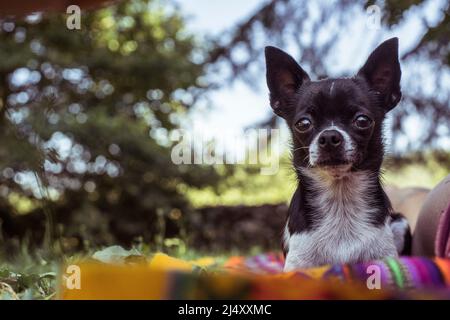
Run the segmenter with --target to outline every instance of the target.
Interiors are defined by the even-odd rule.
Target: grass
[[[404,187],[422,187],[432,189],[450,173],[446,168],[435,163],[431,162],[427,166],[414,164],[406,166],[400,170],[386,170],[384,177],[385,183],[388,185],[392,185],[403,188]]]
[[[56,279],[57,281],[58,262],[39,259],[30,255],[22,255],[14,261],[0,264],[0,299],[19,299],[23,300],[36,299],[40,299],[47,300],[55,297]]]
[[[91,259],[96,251],[93,249],[88,252],[71,255],[60,255],[41,250],[36,250],[32,253],[24,249],[11,260],[11,261],[0,263],[0,300],[49,300],[57,298],[58,275],[61,266],[64,265],[72,264],[78,261]],[[244,252],[238,249],[231,250],[227,252],[207,252],[189,249],[181,239],[174,238],[166,240],[162,252],[163,252],[173,257],[189,261],[207,257],[213,257],[217,265],[223,264],[230,256],[239,255],[254,255],[260,253],[262,250],[256,247],[248,251]],[[143,243],[139,243],[129,250],[130,254],[137,254],[144,257],[149,260],[156,251],[153,246]],[[102,256],[108,258],[108,253],[112,262],[113,260],[113,255],[117,255],[117,251],[107,251],[113,248],[117,248],[117,246],[112,247],[107,247]],[[44,256],[43,252],[47,252],[48,257]],[[96,248],[103,250],[104,248]]]

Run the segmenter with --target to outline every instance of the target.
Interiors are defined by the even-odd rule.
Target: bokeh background
[[[358,1],[235,0],[221,1],[193,0],[69,1],[47,0],[40,2],[18,1],[0,4],[0,262],[5,263],[26,257],[27,265],[89,251],[115,244],[151,251],[162,251],[181,256],[197,252],[212,254],[242,253],[279,248],[279,236],[288,202],[296,183],[289,161],[289,136],[282,134],[280,171],[274,176],[260,175],[260,165],[176,165],[171,161],[172,133],[179,128],[199,134],[210,134],[212,143],[221,143],[229,133],[242,134],[248,128],[287,128],[271,114],[265,82],[263,51],[264,45],[275,45],[291,53],[311,75],[316,77],[353,75],[377,44],[392,36],[400,37],[403,100],[389,117],[386,127],[388,157],[384,166],[386,184],[390,186],[430,188],[450,172],[450,31],[449,2],[444,0]],[[80,31],[66,28],[66,6],[79,3],[82,10]],[[375,4],[380,12],[366,8]]]

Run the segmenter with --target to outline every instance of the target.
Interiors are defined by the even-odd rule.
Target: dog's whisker
[[[293,153],[294,152],[301,149],[309,149],[309,147],[307,146],[305,147],[299,147],[295,149],[293,149]]]

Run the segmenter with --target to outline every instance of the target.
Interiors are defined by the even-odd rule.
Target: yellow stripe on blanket
[[[315,280],[299,278],[289,274],[245,276],[225,273],[203,273],[199,274],[183,271],[165,271],[159,268],[155,269],[145,265],[112,265],[94,262],[85,262],[78,265],[80,272],[80,288],[73,287],[70,277],[75,273],[63,274],[61,280],[58,298],[66,300],[127,300],[178,299],[318,299],[343,298],[382,299],[387,297],[385,292],[370,292],[362,286],[340,284],[322,280]],[[176,267],[187,268],[177,263]]]
[[[175,258],[162,253],[155,253],[148,263],[143,263],[141,258],[137,263],[133,262],[125,264],[108,264],[95,261],[90,261],[66,266],[61,273],[59,298],[64,299],[125,299],[165,299],[169,296],[167,291],[170,287],[170,283],[169,279],[173,271],[188,274],[195,270],[213,266],[216,262],[214,258],[210,257],[205,257],[191,261],[187,261]]]
[[[77,300],[81,299],[86,300],[95,300],[99,299],[112,300],[122,299],[124,300],[135,299],[139,300],[156,299],[164,299],[167,295],[169,273],[162,270],[151,270],[145,265],[111,265],[94,262],[87,262],[77,265],[79,273],[73,272],[63,272],[60,279],[59,294],[59,299]],[[79,276],[79,286],[76,286],[77,282],[76,276]],[[69,266],[63,271],[68,271]]]

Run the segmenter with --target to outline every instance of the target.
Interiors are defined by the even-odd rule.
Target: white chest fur
[[[285,271],[289,271],[297,268],[310,267],[327,264],[347,263],[377,259],[387,256],[396,256],[397,252],[394,242],[393,235],[388,223],[378,227],[371,224],[371,218],[380,210],[371,203],[371,196],[374,186],[368,178],[369,173],[365,172],[335,174],[331,175],[325,172],[308,169],[303,172],[314,181],[312,193],[307,195],[307,200],[313,207],[312,215],[315,219],[315,226],[313,230],[292,234],[285,228],[284,240],[285,246],[288,251],[285,266]]]

